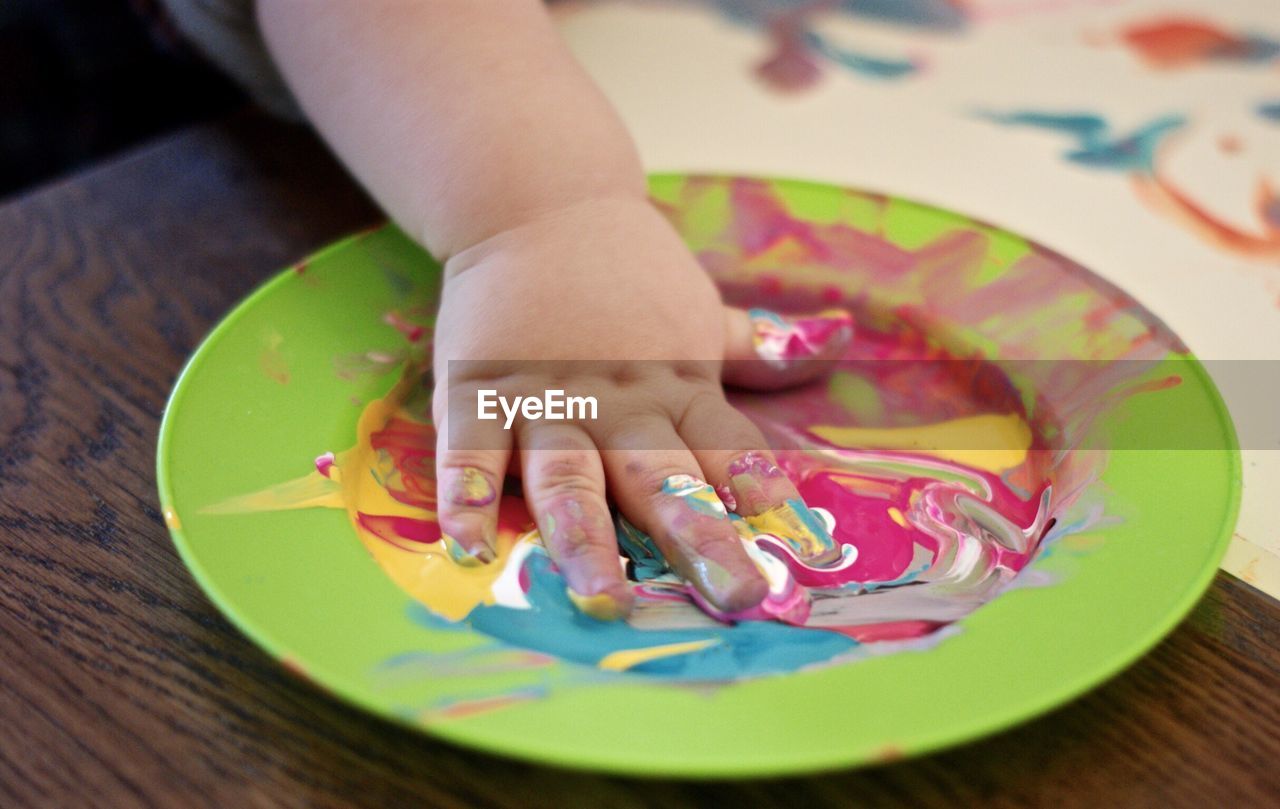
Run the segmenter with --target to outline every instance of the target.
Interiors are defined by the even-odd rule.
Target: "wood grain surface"
[[[625,780],[540,768],[456,749],[346,708],[293,677],[247,641],[215,611],[180,563],[158,513],[153,464],[159,417],[177,371],[202,336],[237,299],[277,269],[341,235],[378,221],[374,209],[310,134],[247,114],[178,134],[119,160],[0,205],[0,709],[0,806],[273,806],[840,806],[1280,806],[1280,604],[1223,574],[1189,620],[1131,670],[1066,708],[993,738],[916,761],[803,779],[711,783]]]

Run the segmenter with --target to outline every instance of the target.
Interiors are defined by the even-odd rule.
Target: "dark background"
[[[0,0],[0,201],[177,126],[219,115],[245,102],[239,91],[182,41],[166,20],[155,0]]]

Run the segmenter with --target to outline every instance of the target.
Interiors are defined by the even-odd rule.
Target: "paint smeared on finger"
[[[734,509],[758,531],[775,536],[810,564],[823,565],[840,561],[840,546],[832,537],[824,520],[814,512],[798,497],[793,485],[776,463],[763,452],[749,451],[729,462],[730,483],[740,507]]]
[[[539,530],[544,545],[554,558],[563,562],[559,565],[567,583],[566,592],[570,600],[581,612],[599,620],[608,621],[617,620],[629,614],[634,598],[622,574],[616,549],[610,544],[593,548],[592,544],[601,538],[614,539],[611,519],[601,508],[574,496],[556,500],[546,508],[540,520]]]
[[[728,486],[720,486],[715,489],[717,495],[728,510],[732,511],[736,511],[737,507],[737,502],[731,490]]]
[[[825,357],[836,347],[847,344],[853,335],[853,318],[849,312],[837,309],[827,310],[811,317],[785,318],[772,311],[756,308],[748,311],[752,329],[753,346],[757,356],[775,369],[785,370],[802,361]]]
[[[687,474],[671,475],[664,480],[661,486],[661,493],[681,498],[687,506],[698,514],[719,519],[728,519],[727,509],[714,488],[703,480]]]
[[[756,566],[735,547],[740,541],[723,523],[730,519],[729,513],[716,491],[710,484],[692,475],[680,474],[665,478],[660,493],[680,499],[689,511],[673,517],[668,523],[668,533],[671,543],[670,549],[680,555],[682,564],[676,566],[683,571],[692,587],[690,591],[700,604],[706,604],[708,613],[715,617],[753,608],[768,595],[768,585]]]
[[[443,470],[443,482],[442,489],[448,502],[454,505],[470,507],[481,507],[491,504],[497,496],[496,489],[484,472],[476,467],[466,466]]]
[[[745,522],[752,528],[754,533],[771,535],[782,541],[797,557],[810,565],[824,567],[841,561],[842,546],[833,539],[826,521],[818,510],[809,508],[801,498],[791,498],[781,505],[746,518]]]
[[[747,514],[757,513],[778,502],[785,494],[794,492],[782,471],[765,453],[752,450],[734,458],[728,465],[729,485],[733,492],[734,510]]]

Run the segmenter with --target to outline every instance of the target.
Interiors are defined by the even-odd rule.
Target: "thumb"
[[[726,308],[727,337],[723,380],[727,384],[758,390],[773,390],[806,382],[828,372],[849,346],[854,336],[854,322],[851,314],[845,310],[829,309],[813,315],[783,316],[765,309],[743,309]]]

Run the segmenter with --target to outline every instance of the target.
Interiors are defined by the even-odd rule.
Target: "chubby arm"
[[[396,222],[444,261],[496,234],[580,203],[609,199],[644,200],[644,175],[632,140],[614,110],[561,41],[542,2],[530,0],[259,0],[259,19],[269,47],[305,112],[346,164]]]
[[[837,548],[778,467],[759,430],[725,400],[720,376],[765,389],[811,377],[842,352],[853,332],[847,314],[793,322],[724,307],[716,288],[670,225],[647,200],[644,177],[633,143],[615,112],[568,52],[538,0],[260,0],[259,14],[270,48],[304,109],[343,160],[397,222],[447,264],[433,347],[437,382],[433,400],[440,531],[481,561],[503,554],[496,527],[504,478],[512,464],[520,468],[525,498],[550,554],[562,568],[570,599],[596,618],[618,618],[631,611],[635,594],[622,572],[608,500],[655,542],[703,607],[723,617],[765,617],[770,587],[748,554],[724,504],[743,517],[773,519],[807,556],[824,562]],[[599,417],[573,425],[526,419],[504,428],[470,414],[468,393],[491,389],[510,401],[552,388],[599,393]],[[734,373],[722,360],[755,358],[763,335],[819,363],[755,363]],[[630,364],[625,373],[592,374],[573,360]],[[555,365],[524,364],[516,372],[484,363],[535,358]],[[480,360],[458,376],[444,372],[452,360]]]

